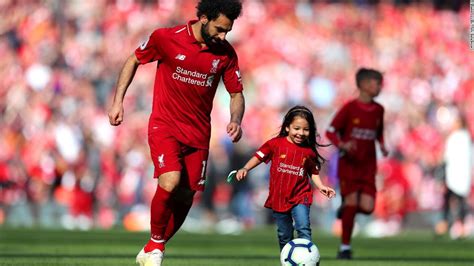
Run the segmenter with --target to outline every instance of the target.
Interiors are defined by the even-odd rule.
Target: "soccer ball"
[[[280,255],[281,266],[319,266],[320,256],[319,250],[315,244],[307,239],[297,238],[287,243],[283,248]]]

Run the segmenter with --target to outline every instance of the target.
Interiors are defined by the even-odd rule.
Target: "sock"
[[[340,251],[351,250],[351,245],[343,244],[341,244],[340,247],[339,251],[340,249]]]
[[[344,209],[342,215],[342,244],[345,245],[350,245],[351,237],[353,229],[355,216],[357,212],[357,207],[353,206],[344,206]]]
[[[164,236],[164,240],[168,241],[176,233],[184,222],[190,209],[192,205],[192,201],[189,203],[180,202],[175,200],[173,200],[171,205],[172,213],[166,228]]]
[[[148,243],[152,246],[155,246],[154,243],[162,243],[164,250],[164,245],[165,239],[164,237],[167,225],[170,219],[171,213],[170,202],[172,193],[165,190],[158,185],[154,196],[151,205],[151,219],[150,223],[151,227],[151,239]]]
[[[145,253],[151,252],[152,251],[156,249],[158,249],[162,251],[164,251],[165,247],[165,241],[163,240],[156,240],[152,238],[150,238],[150,239],[146,245],[145,245],[144,249]]]

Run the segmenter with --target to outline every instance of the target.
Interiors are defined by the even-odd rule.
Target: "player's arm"
[[[381,151],[383,156],[388,156],[388,151],[385,145],[384,136],[384,124],[383,122],[384,112],[382,109],[382,122],[380,126],[379,127],[377,134],[377,140],[379,144],[380,148]]]
[[[239,181],[245,178],[250,170],[254,168],[259,165],[262,161],[258,158],[255,156],[253,156],[242,168],[237,171],[236,175],[236,179]]]
[[[245,101],[242,91],[237,93],[230,93],[231,100],[230,101],[230,121],[226,128],[229,136],[233,142],[238,142],[242,136],[242,131],[241,124],[243,117],[245,109]]]
[[[337,113],[326,132],[326,137],[339,149],[345,152],[349,152],[355,149],[355,144],[352,140],[346,141],[342,141],[340,136],[340,132],[343,131],[346,124],[347,118],[346,120],[347,114],[346,116],[347,110],[347,105],[346,105]]]
[[[108,112],[109,120],[110,124],[114,126],[120,125],[123,120],[124,111],[123,106],[123,101],[127,90],[135,75],[137,69],[140,64],[135,54],[131,54],[128,58],[122,68],[118,79],[115,93],[112,105]]]
[[[312,174],[311,177],[312,180],[315,185],[322,194],[328,198],[331,198],[335,196],[335,190],[330,187],[324,185],[320,178],[319,174]]]

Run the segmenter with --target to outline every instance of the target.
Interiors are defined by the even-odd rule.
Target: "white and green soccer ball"
[[[319,266],[320,256],[319,250],[315,244],[307,239],[297,238],[287,243],[283,248],[280,255],[281,266]]]

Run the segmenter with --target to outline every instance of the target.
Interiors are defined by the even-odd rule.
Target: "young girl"
[[[269,195],[264,206],[273,210],[273,216],[276,221],[280,250],[287,243],[293,239],[293,233],[295,229],[299,238],[311,240],[310,215],[309,215],[313,192],[309,179],[310,175],[312,180],[321,193],[329,198],[335,197],[335,191],[331,188],[324,185],[319,176],[319,171],[325,159],[318,154],[317,147],[322,146],[316,142],[317,131],[313,115],[309,109],[303,106],[295,106],[289,110],[285,117],[278,136],[268,141],[259,148],[251,159],[242,168],[237,171],[235,178],[239,181],[246,177],[249,171],[261,163],[271,161]]]

